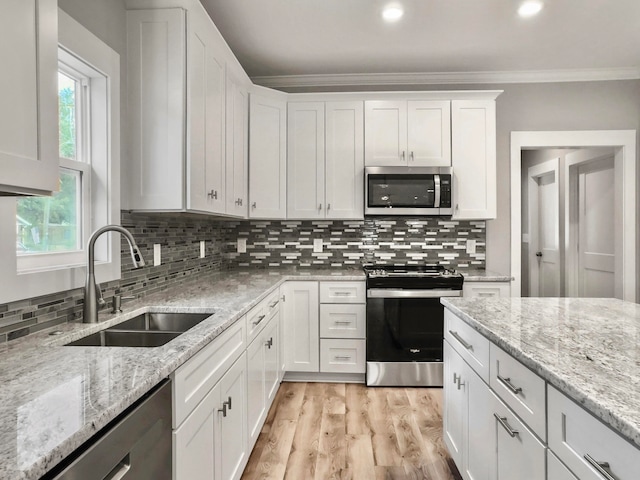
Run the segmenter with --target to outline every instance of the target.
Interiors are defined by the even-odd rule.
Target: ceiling
[[[407,80],[414,83],[576,80],[628,78],[640,78],[640,0],[545,0],[545,6],[538,16],[526,20],[517,16],[517,0],[397,0],[405,10],[404,16],[396,23],[384,23],[380,11],[390,0],[200,0],[251,78],[263,85],[351,83],[364,80],[379,81]]]

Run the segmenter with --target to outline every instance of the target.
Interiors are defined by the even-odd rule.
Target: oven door
[[[440,301],[443,296],[461,296],[461,290],[413,290],[369,289],[367,293],[366,346],[367,372],[367,385],[402,385],[441,386],[444,330],[444,308]]]

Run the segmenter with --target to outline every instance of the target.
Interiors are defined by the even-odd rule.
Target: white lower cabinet
[[[320,371],[328,373],[364,373],[366,365],[365,356],[365,339],[334,339],[320,339]]]
[[[638,480],[640,473],[640,450],[620,436],[558,390],[548,385],[548,427],[549,449],[581,480],[599,480],[612,478],[616,480]]]
[[[481,281],[477,282],[469,281],[470,282],[465,281],[463,285],[463,297],[510,297],[510,282],[485,282]]]
[[[285,283],[282,289],[284,297],[284,320],[283,324],[285,340],[285,368],[287,372],[319,372],[319,289],[317,281],[291,281]]]
[[[173,433],[174,463],[174,480],[220,479],[234,480],[239,478],[248,456],[246,409],[247,392],[245,355],[244,352],[215,386],[209,392],[188,417]]]

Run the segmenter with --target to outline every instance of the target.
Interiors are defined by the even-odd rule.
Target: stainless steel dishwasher
[[[170,480],[172,476],[171,385],[170,380],[165,380],[97,434],[94,438],[81,447],[49,475],[45,475],[44,479],[71,480]]]

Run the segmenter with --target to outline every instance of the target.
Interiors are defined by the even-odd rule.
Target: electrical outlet
[[[469,254],[475,254],[476,252],[476,240],[468,239],[466,242],[466,253]]]
[[[202,240],[200,242],[200,258],[205,258],[205,253],[206,255],[205,248],[205,242],[206,241]]]
[[[237,243],[237,253],[246,253],[246,249],[247,239],[245,238],[238,238]]]
[[[153,247],[153,254],[154,258],[153,263],[154,266],[158,266],[161,265],[161,244],[154,244]]]
[[[323,240],[321,239],[317,239],[317,238],[313,240],[313,252],[315,253],[319,253],[323,252]]]

